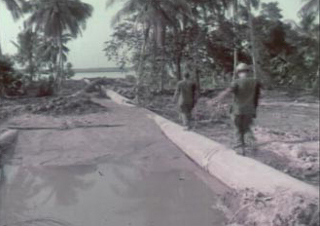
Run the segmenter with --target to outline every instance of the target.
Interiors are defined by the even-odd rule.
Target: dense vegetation
[[[234,66],[240,61],[253,65],[255,76],[264,81],[265,85],[270,88],[281,87],[293,90],[318,88],[319,68],[319,26],[317,14],[319,5],[316,1],[308,1],[300,12],[300,23],[284,19],[277,2],[264,3],[260,4],[257,0],[245,1],[217,1],[195,0],[164,1],[152,0],[148,1],[136,0],[129,0],[113,19],[114,31],[110,40],[105,43],[105,51],[109,59],[115,60],[122,66],[133,63],[141,82],[158,87],[161,91],[172,77],[179,80],[183,71],[191,71],[197,81],[201,80],[201,85],[205,87],[212,87],[228,83],[232,79]],[[110,5],[115,1],[109,0]]]

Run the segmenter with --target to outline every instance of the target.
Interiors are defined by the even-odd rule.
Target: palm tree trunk
[[[250,32],[251,48],[252,60],[253,68],[253,72],[254,78],[257,78],[257,70],[256,57],[256,53],[255,38],[254,33],[253,18],[251,10],[251,5],[250,0],[247,0],[247,7],[249,15],[249,20]]]
[[[58,56],[56,60],[55,66],[55,70],[54,87],[54,92],[55,94],[59,93],[61,86],[62,69],[61,65],[62,59],[62,53],[63,55],[62,48],[62,35],[59,35],[59,36],[56,41],[57,41],[58,49]]]
[[[200,94],[201,87],[200,78],[200,70],[197,68],[195,71],[196,82],[196,86],[197,87],[196,89],[197,95],[199,98]]]
[[[1,37],[0,37],[0,57],[3,56],[3,53],[2,53],[2,48],[1,48],[2,45],[1,45]],[[2,29],[0,29],[1,30],[1,34],[3,34],[3,30]],[[1,9],[1,7],[0,8]],[[1,27],[0,28],[1,28]]]
[[[30,81],[32,82],[34,78],[34,69],[33,65],[32,56],[29,56],[29,67]]]
[[[181,72],[181,64],[182,52],[180,40],[179,37],[178,30],[175,26],[174,31],[175,41],[175,45],[177,49],[177,50],[175,54],[176,73],[176,77],[177,81],[180,81],[182,79]]]
[[[59,92],[61,88],[62,84],[63,74],[63,49],[62,38],[62,34],[60,34],[59,37],[58,41],[59,53],[58,67],[57,86],[57,91]]]
[[[318,64],[317,72],[315,81],[314,82],[312,87],[312,91],[316,94],[318,95],[319,93],[319,84],[320,78],[319,80],[320,72],[320,65]]]
[[[234,45],[234,57],[233,72],[233,76],[232,80],[235,80],[236,76],[236,69],[238,62],[238,56],[237,41],[236,30],[236,26],[238,10],[238,0],[234,0],[233,11],[233,24],[234,40],[233,39]]]
[[[176,55],[176,68],[177,72],[176,75],[177,81],[180,81],[182,79],[181,72],[181,53],[178,53],[177,57]]]
[[[142,81],[144,70],[145,57],[146,53],[146,48],[148,41],[150,27],[147,27],[144,32],[144,38],[142,46],[141,45],[139,60],[137,71],[137,77],[138,75],[136,86],[135,101],[138,103],[140,103],[140,93]]]

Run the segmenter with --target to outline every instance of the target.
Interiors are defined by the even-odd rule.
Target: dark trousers
[[[190,126],[192,116],[193,104],[181,104],[183,105],[179,105],[180,118],[182,121],[183,126],[190,127],[191,125]]]
[[[237,144],[244,146],[246,144],[246,140],[253,143],[255,142],[255,138],[251,128],[252,125],[254,120],[254,115],[244,115],[246,114],[234,115],[232,113],[232,119],[234,126],[235,135]]]

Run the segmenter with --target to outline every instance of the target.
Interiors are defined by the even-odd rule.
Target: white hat
[[[236,73],[237,73],[241,71],[248,71],[252,68],[250,66],[244,63],[240,63],[236,68]]]

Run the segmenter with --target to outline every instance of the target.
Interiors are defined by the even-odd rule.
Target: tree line
[[[71,63],[67,62],[67,55],[69,51],[66,43],[78,37],[84,29],[88,18],[92,16],[93,8],[90,4],[84,3],[78,0],[2,0],[12,15],[15,20],[19,19],[24,16],[24,29],[18,35],[17,42],[11,42],[17,47],[17,55],[10,57],[3,55],[0,46],[0,57],[1,89],[15,78],[27,77],[30,82],[43,74],[49,74],[51,82],[53,86],[53,91],[58,92],[64,80],[74,75]],[[13,66],[14,62],[19,63],[23,68],[23,73],[14,71]]]
[[[299,22],[284,19],[277,2],[263,3],[257,0],[127,0],[112,20],[114,30],[109,40],[105,42],[104,50],[108,60],[116,61],[121,69],[132,64],[137,74],[137,88],[144,85],[162,91],[171,84],[181,79],[183,72],[188,71],[192,73],[198,84],[205,88],[218,86],[229,83],[234,77],[234,69],[239,61],[253,65],[254,76],[264,81],[269,88],[284,87],[307,89],[318,89],[319,77],[319,25],[318,21],[319,2],[315,0],[307,0],[299,12],[300,18]],[[2,0],[16,21],[24,15],[24,29],[18,36],[17,42],[12,42],[17,48],[17,54],[12,58],[3,55],[0,48],[0,79],[2,86],[12,74],[13,62],[17,62],[24,67],[23,72],[31,81],[41,74],[46,73],[51,75],[55,91],[59,90],[63,81],[72,75],[72,66],[67,60],[68,51],[67,43],[80,35],[85,28],[86,23],[93,13],[93,7],[89,4],[76,0]],[[116,0],[106,0],[107,8],[115,4]]]

